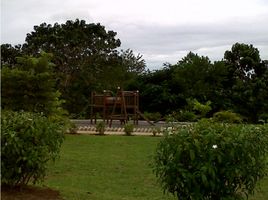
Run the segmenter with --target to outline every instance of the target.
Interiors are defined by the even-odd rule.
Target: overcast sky
[[[47,0],[43,1],[35,0],[1,0],[1,44],[5,43],[20,44],[24,42],[27,33],[32,31],[34,25],[39,25],[44,22],[54,24],[55,22],[64,23],[69,19],[74,20],[77,18],[86,20],[87,23],[100,23],[105,26],[107,30],[112,30],[118,33],[117,37],[121,40],[121,48],[125,49],[129,48],[142,55],[150,69],[157,69],[161,67],[163,63],[168,62],[174,64],[183,57],[190,51],[209,57],[213,61],[222,59],[225,51],[230,49],[233,44],[237,42],[251,44],[258,48],[262,59],[268,59],[268,0],[154,0]]]

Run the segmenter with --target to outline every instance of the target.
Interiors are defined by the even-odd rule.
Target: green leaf
[[[195,154],[194,150],[190,149],[190,159],[193,161],[195,158]]]
[[[203,174],[202,173],[201,177],[203,184],[206,185],[208,184],[207,177]]]

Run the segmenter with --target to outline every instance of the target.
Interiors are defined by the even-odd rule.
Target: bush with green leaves
[[[196,114],[192,111],[184,110],[182,110],[176,114],[176,119],[181,122],[194,122],[198,119],[197,118]]]
[[[134,130],[134,124],[130,123],[132,122],[127,122],[124,126],[124,131],[127,136],[131,136]]]
[[[171,135],[166,133],[163,140],[158,144],[154,158],[153,168],[156,175],[164,190],[173,194],[180,200],[223,200],[243,199],[254,192],[256,185],[260,179],[264,178],[267,174],[268,138],[268,125],[259,125],[257,126],[251,125],[233,124],[215,123],[202,120],[194,125],[179,129]]]
[[[185,101],[187,101],[187,105],[183,108],[185,109],[178,111],[180,112],[175,112],[172,114],[177,121],[184,122],[194,122],[206,117],[207,115],[211,110],[211,101],[208,101],[203,104],[204,103],[201,103],[196,99],[189,98]]]
[[[152,131],[153,135],[154,136],[158,135],[156,134],[160,135],[162,131],[161,128],[162,127],[152,127]]]
[[[2,111],[1,116],[1,183],[13,186],[20,185],[42,181],[46,173],[48,161],[52,160],[53,161],[58,157],[61,145],[64,139],[64,133],[66,126],[62,123],[57,122],[57,120],[46,117],[41,114],[35,113],[24,112]]]
[[[97,131],[100,135],[104,135],[105,129],[105,122],[103,121],[98,121],[96,125],[96,133]]]
[[[212,109],[210,105],[211,105],[211,101],[207,101],[207,102],[203,104],[198,101],[195,98],[193,101],[193,110],[196,111],[200,118],[202,118],[206,117],[207,113]]]
[[[161,119],[161,114],[158,112],[151,113],[147,112],[144,112],[144,115],[148,120],[153,121],[157,121]]]
[[[260,114],[258,121],[260,123],[268,123],[268,113],[262,113],[264,114]]]
[[[232,123],[242,123],[242,119],[239,114],[235,113],[231,111],[222,111],[214,113],[213,118],[213,120],[217,122]]]

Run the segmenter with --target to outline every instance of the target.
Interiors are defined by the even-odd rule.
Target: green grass
[[[150,163],[156,146],[161,137],[135,136],[131,137],[123,136],[103,136],[73,135],[67,135],[61,150],[61,157],[50,167],[48,177],[46,178],[45,185],[53,188],[59,190],[64,199],[69,200],[135,200],[176,200],[173,196],[167,194],[163,194],[161,187],[157,184],[156,179],[150,167]],[[268,180],[267,178],[261,182],[262,192],[257,192],[254,197],[248,198],[251,200],[264,200],[268,199]]]
[[[257,192],[253,195],[255,196],[250,197],[249,200],[267,200],[268,198],[268,177],[265,178],[265,179],[260,182],[260,188],[258,188]]]
[[[135,136],[131,137],[123,136],[89,136],[83,135],[75,136],[67,135],[61,150],[61,158],[49,169],[49,174],[45,182],[46,185],[59,190],[64,198],[68,200],[81,200],[85,199],[100,200],[159,200],[171,200],[176,198],[170,195],[164,195],[159,185],[157,184],[156,179],[150,167],[151,157],[160,138],[158,137]]]

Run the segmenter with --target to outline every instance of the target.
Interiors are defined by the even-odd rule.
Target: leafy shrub
[[[197,200],[242,199],[248,195],[253,193],[256,183],[266,175],[267,169],[268,139],[268,125],[262,125],[257,126],[249,125],[242,125],[215,123],[202,120],[195,125],[180,129],[173,135],[166,134],[162,141],[158,144],[154,158],[154,171],[164,190],[176,195],[179,200],[187,199]]]
[[[195,99],[193,101],[194,107],[193,105],[193,110],[197,111],[200,116],[200,118],[202,118],[206,116],[209,111],[211,111],[211,109],[212,109],[210,105],[211,105],[211,101],[208,101],[204,104],[203,104],[199,102]]]
[[[161,114],[158,112],[151,113],[147,112],[144,112],[144,116],[149,120],[152,121],[156,121],[161,119]]]
[[[195,122],[197,119],[197,117],[194,112],[185,110],[183,111],[181,111],[177,114],[176,119],[181,122]]]
[[[160,136],[161,132],[161,127],[153,127],[152,130],[153,136],[156,136],[158,133]]]
[[[199,100],[189,98],[189,99],[185,100],[187,101],[187,105],[183,108],[185,109],[178,111],[180,112],[175,112],[173,113],[174,117],[177,121],[184,122],[194,122],[202,118],[206,117],[206,116],[211,110],[212,109],[210,105],[212,105],[211,104],[210,100],[203,104],[198,101]]]
[[[105,125],[104,121],[98,121],[96,125],[96,130],[100,135],[104,135],[105,129]]]
[[[75,123],[70,121],[68,129],[68,133],[73,134],[77,134],[78,127],[77,126]]]
[[[264,113],[260,115],[258,121],[260,123],[268,123],[268,113]]]
[[[237,114],[233,112],[229,111],[222,111],[215,113],[213,116],[213,120],[217,122],[234,123],[242,123],[242,118]]]
[[[3,111],[1,118],[1,164],[2,176],[1,183],[13,186],[25,184],[30,182],[35,183],[38,181],[42,181],[46,173],[48,160],[55,160],[59,154],[60,148],[64,138],[64,131],[65,126],[40,114],[35,113],[21,112]]]
[[[131,136],[134,130],[134,125],[132,123],[128,122],[124,125],[124,131],[127,136]]]

